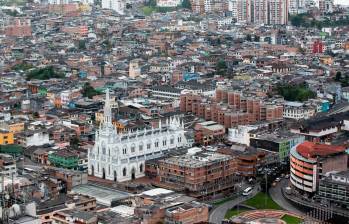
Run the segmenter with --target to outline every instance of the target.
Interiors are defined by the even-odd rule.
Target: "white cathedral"
[[[184,125],[179,118],[175,117],[167,120],[165,124],[159,123],[159,127],[155,128],[138,130],[134,132],[129,132],[124,134],[118,133],[112,122],[112,116],[109,95],[109,90],[107,90],[104,108],[104,119],[96,133],[95,138],[95,144],[88,154],[88,174],[94,176],[101,178],[120,182],[132,180],[144,176],[145,162],[147,160],[160,157],[165,152],[174,149],[188,146],[187,140],[184,134]]]

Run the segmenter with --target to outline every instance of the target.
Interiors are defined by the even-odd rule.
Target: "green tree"
[[[222,76],[226,75],[227,71],[227,67],[228,68],[225,61],[221,59],[221,60],[218,61],[216,65],[216,74],[218,75],[222,75]]]
[[[191,9],[191,4],[190,0],[183,0],[181,5],[183,9],[184,8]]]
[[[75,136],[71,138],[70,141],[70,145],[73,149],[77,149],[79,145],[80,140],[79,139],[77,136]]]
[[[80,50],[85,50],[86,48],[86,41],[84,40],[79,40],[78,47]]]
[[[90,98],[90,99],[94,98],[92,97],[101,93],[100,92],[94,89],[90,84],[91,83],[86,82],[83,87],[82,92],[83,96],[86,97]]]
[[[342,75],[340,71],[339,70],[336,74],[336,75],[334,79],[336,81],[340,81],[342,77]]]
[[[286,99],[284,100],[293,101],[298,101],[302,102],[316,97],[316,93],[312,91],[304,84],[296,85],[286,84],[282,84],[277,86],[277,90],[279,94],[283,96]]]

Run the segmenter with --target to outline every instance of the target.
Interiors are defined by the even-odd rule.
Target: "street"
[[[221,224],[221,223],[224,219],[224,217],[228,210],[245,201],[250,198],[254,197],[259,191],[259,186],[255,186],[253,189],[252,193],[248,196],[241,196],[233,200],[227,202],[219,206],[212,211],[210,215],[209,221],[210,223]]]
[[[288,180],[289,179],[282,179],[275,187],[271,187],[269,190],[269,194],[270,196],[279,206],[288,211],[289,211],[302,215],[306,215],[298,209],[286,200],[283,196],[281,190],[282,188],[287,186]]]

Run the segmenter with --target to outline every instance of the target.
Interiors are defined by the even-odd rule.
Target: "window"
[[[131,147],[131,153],[134,153],[135,151],[135,147],[134,143]]]
[[[181,137],[178,137],[178,142],[181,142]]]
[[[159,142],[155,142],[155,146],[156,148],[159,147]]]
[[[143,164],[140,164],[140,169],[139,167],[140,172],[143,172]]]
[[[127,148],[125,146],[123,149],[123,154],[127,154]]]
[[[170,143],[171,145],[174,144],[174,140],[173,136],[170,140]]]
[[[143,149],[143,143],[140,143],[139,147],[139,151],[142,151]]]
[[[126,176],[126,168],[123,168],[123,176]]]
[[[167,143],[166,140],[163,140],[163,146],[166,146]]]
[[[148,143],[147,145],[147,149],[150,149],[151,147],[151,143]]]

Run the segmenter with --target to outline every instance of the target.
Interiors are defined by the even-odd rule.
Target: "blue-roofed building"
[[[192,72],[188,72],[184,73],[183,77],[183,81],[198,80],[200,76],[198,73]]]

